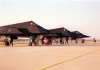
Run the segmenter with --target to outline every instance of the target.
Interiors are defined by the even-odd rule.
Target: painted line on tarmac
[[[34,70],[43,70],[51,67],[65,62],[78,58],[92,53],[98,51],[100,51],[100,49],[99,49],[92,51],[85,54],[84,54],[77,56],[74,57],[69,59],[58,62],[53,64],[49,65],[36,69]]]

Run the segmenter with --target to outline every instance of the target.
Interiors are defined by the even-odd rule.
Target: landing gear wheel
[[[30,41],[29,46],[32,46],[32,42],[31,43]]]
[[[9,46],[9,42],[7,40],[3,40],[5,41],[5,46]]]

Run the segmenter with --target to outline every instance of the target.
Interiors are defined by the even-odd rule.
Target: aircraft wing
[[[45,28],[44,28],[32,21],[28,21],[26,22],[18,23],[10,25],[5,26],[5,27],[9,27],[16,28],[23,33],[27,32],[28,34],[30,32],[32,34],[48,34],[48,33]],[[26,30],[25,31],[25,29],[26,29]]]
[[[76,36],[74,37],[78,38],[82,38],[91,37],[86,35],[85,35],[81,33],[78,31],[74,31],[72,33],[76,34]]]

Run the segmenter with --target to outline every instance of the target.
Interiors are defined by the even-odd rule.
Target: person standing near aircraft
[[[62,44],[62,38],[60,38],[60,44]]]
[[[13,47],[13,38],[11,38],[10,43],[11,46],[11,43]]]
[[[78,43],[78,39],[75,38],[75,43],[77,44]]]
[[[94,37],[93,40],[94,44],[96,41]]]
[[[82,39],[81,43],[84,43],[84,39]]]
[[[44,36],[41,40],[42,46],[44,43]]]
[[[19,38],[15,36],[11,36],[9,37],[10,39],[10,46],[12,44],[13,47],[13,41],[14,39],[18,39]]]
[[[35,41],[36,47],[38,45],[39,46],[40,35],[37,35],[36,39],[35,37]]]
[[[66,42],[68,45],[68,37],[66,37]]]
[[[48,45],[48,40],[45,36],[45,44]]]
[[[33,35],[32,38],[32,44],[33,42],[36,47],[36,41],[35,43],[36,35]]]

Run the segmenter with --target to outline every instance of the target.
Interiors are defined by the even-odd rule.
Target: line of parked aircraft
[[[70,32],[70,31],[63,27],[61,28],[52,29],[48,30],[44,28],[32,21],[28,21],[26,22],[18,23],[10,25],[2,26],[0,28],[0,38],[4,40],[6,46],[9,46],[11,43],[13,46],[13,41],[14,39],[18,39],[18,37],[29,37],[30,39],[29,46],[33,46],[32,45],[33,42],[35,46],[38,45],[39,40],[41,40],[42,44],[44,44],[43,40],[45,39],[49,39],[50,42],[54,37],[55,39],[60,38],[60,40],[61,38],[60,43],[62,39],[64,37],[66,37],[66,41],[68,44],[68,38],[71,37],[71,39],[76,40],[77,43],[77,38],[81,38],[90,37],[88,36],[83,34],[77,31]]]

